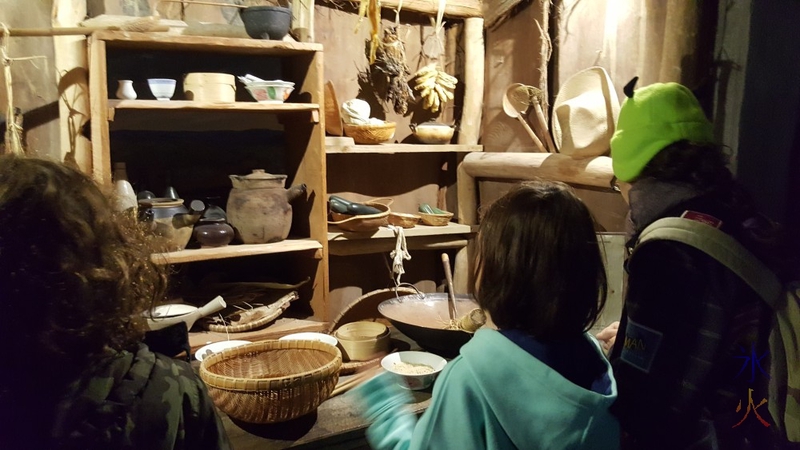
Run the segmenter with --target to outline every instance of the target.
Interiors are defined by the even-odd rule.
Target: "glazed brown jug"
[[[292,209],[291,202],[306,192],[306,184],[300,184],[287,189],[283,188],[288,175],[270,174],[261,169],[256,169],[247,175],[230,175],[233,187],[229,196],[226,209],[229,223],[237,230],[244,244],[258,244],[278,242],[288,238],[292,222]]]

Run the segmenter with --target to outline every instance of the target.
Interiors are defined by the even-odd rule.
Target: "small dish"
[[[176,86],[176,79],[155,78],[151,78],[147,80],[151,92],[158,101],[169,101],[174,94]]]
[[[398,384],[402,387],[411,390],[420,390],[428,388],[433,384],[439,373],[443,370],[447,363],[445,359],[433,353],[418,351],[405,351],[389,354],[381,360],[381,366],[396,377]],[[411,373],[404,370],[405,368],[413,370],[417,370],[421,373]]]
[[[195,354],[195,358],[199,361],[201,361],[205,358],[213,354],[223,351],[223,350],[240,346],[251,343],[251,341],[241,340],[228,340],[213,343],[206,345],[197,350]]]
[[[300,333],[295,333],[284,336],[278,339],[281,340],[305,340],[318,341],[322,342],[327,343],[333,346],[337,346],[338,340],[333,336],[327,334],[314,332],[302,332]]]
[[[448,125],[435,122],[426,122],[418,125],[411,124],[410,127],[415,136],[421,143],[428,144],[436,144],[440,145],[449,143],[453,138],[455,127]]]

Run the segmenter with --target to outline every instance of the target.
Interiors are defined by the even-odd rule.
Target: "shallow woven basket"
[[[360,232],[372,232],[377,230],[382,226],[388,226],[388,218],[391,211],[389,206],[393,199],[377,199],[371,201],[363,202],[364,205],[372,206],[382,211],[380,213],[367,215],[347,215],[338,213],[331,211],[330,215],[333,220],[328,222],[328,224],[337,226],[345,231]]]
[[[378,144],[389,141],[394,137],[396,126],[395,122],[386,122],[382,124],[370,124],[362,125],[344,124],[344,131],[347,136],[352,137],[357,144]]]
[[[420,212],[421,220],[424,224],[431,226],[446,226],[450,221],[454,214],[450,212],[443,214],[429,214]]]
[[[392,211],[389,215],[388,219],[388,223],[392,225],[399,226],[403,228],[413,228],[419,221],[421,217],[417,214],[401,213]]]
[[[288,421],[316,410],[321,403],[329,397],[338,381],[342,358],[341,353],[337,347],[318,341],[292,340],[270,340],[257,342],[221,351],[203,360],[200,367],[200,376],[208,387],[209,394],[216,406],[231,417],[249,423],[272,423]]]

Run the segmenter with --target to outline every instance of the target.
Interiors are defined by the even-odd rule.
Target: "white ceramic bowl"
[[[155,96],[157,100],[164,101],[170,100],[174,94],[176,86],[176,79],[151,78],[147,80],[152,94]]]
[[[273,80],[275,81],[251,82],[245,86],[255,100],[260,103],[275,104],[283,103],[289,96],[294,89],[294,83],[280,80]]]
[[[195,354],[195,358],[200,361],[201,361],[206,357],[219,352],[226,349],[240,346],[251,343],[251,341],[243,340],[228,340],[226,341],[222,341],[206,345],[197,350]]]
[[[405,352],[392,353],[388,355],[381,360],[381,364],[384,369],[394,375],[401,387],[412,390],[418,390],[425,389],[432,385],[439,373],[443,370],[447,363],[445,359],[435,354],[421,351],[403,351]],[[431,366],[433,372],[418,375],[412,374],[401,373],[396,365],[400,363]]]
[[[333,336],[327,334],[314,332],[302,332],[300,333],[295,333],[284,336],[278,339],[281,340],[305,340],[318,341],[322,342],[327,343],[333,346],[337,346],[338,340]]]

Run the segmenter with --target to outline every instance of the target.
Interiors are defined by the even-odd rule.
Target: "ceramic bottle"
[[[137,98],[137,94],[134,89],[132,80],[118,80],[118,88],[116,92],[116,98],[121,99],[133,100]]]

